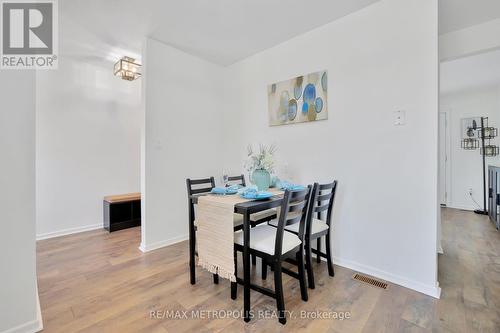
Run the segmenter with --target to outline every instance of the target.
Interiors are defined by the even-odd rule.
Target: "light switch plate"
[[[403,110],[399,110],[394,112],[394,125],[397,126],[401,126],[406,124],[406,112]]]

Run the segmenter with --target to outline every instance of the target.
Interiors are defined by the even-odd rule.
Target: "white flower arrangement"
[[[271,174],[274,172],[274,155],[276,151],[275,145],[266,146],[260,143],[258,152],[254,151],[252,145],[247,146],[247,160],[245,163],[245,169],[249,172],[250,176],[255,170],[265,170]]]

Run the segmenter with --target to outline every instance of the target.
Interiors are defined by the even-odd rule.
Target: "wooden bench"
[[[104,197],[103,208],[104,206],[104,228],[110,232],[133,227],[140,226],[141,224],[141,193],[128,193],[130,194],[113,195]]]

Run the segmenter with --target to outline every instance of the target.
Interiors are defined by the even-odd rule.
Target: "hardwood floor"
[[[439,274],[438,279],[442,289],[442,296],[438,303],[437,312],[443,330],[451,332],[500,332],[500,234],[487,217],[453,209],[443,209],[443,241],[444,255],[440,255],[439,262]]]
[[[246,325],[241,318],[179,319],[150,319],[150,312],[157,310],[182,315],[184,311],[190,311],[241,310],[243,306],[242,287],[238,288],[238,300],[230,300],[230,283],[222,279],[219,285],[213,285],[211,274],[197,268],[197,285],[189,285],[188,244],[184,242],[145,254],[139,251],[140,229],[136,228],[110,233],[100,230],[41,241],[37,245],[39,291],[45,332],[213,332],[362,332],[500,332],[500,235],[486,217],[458,210],[443,209],[443,246],[445,253],[439,257],[439,279],[442,289],[442,298],[438,300],[393,284],[386,291],[352,280],[353,271],[337,266],[335,278],[328,277],[326,263],[315,264],[316,290],[309,290],[309,302],[301,302],[299,283],[285,275],[284,282],[286,309],[294,312],[285,327],[274,318],[255,318]],[[261,310],[270,316],[275,309],[275,300],[252,291],[252,307],[258,317]],[[310,317],[317,316],[318,311],[350,312],[350,320],[301,318],[301,311],[308,311]],[[259,262],[252,278],[260,281]],[[263,285],[272,286],[272,273]],[[206,315],[214,313],[198,312]]]

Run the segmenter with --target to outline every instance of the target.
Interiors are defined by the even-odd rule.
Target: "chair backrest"
[[[332,219],[332,211],[334,203],[338,180],[334,180],[332,183],[322,184],[315,183],[312,190],[311,199],[311,203],[309,208],[308,217],[308,221],[306,225],[306,235],[310,235],[311,232],[312,220],[315,217],[321,220],[322,215],[326,210],[326,224],[330,227]]]
[[[199,194],[209,193],[215,186],[215,180],[213,176],[209,178],[199,179],[186,179],[187,190],[188,196],[188,205],[189,219],[191,224],[193,224],[195,217],[195,212],[194,205],[189,197],[192,195]]]
[[[286,190],[284,196],[283,202],[281,206],[280,215],[278,221],[275,245],[275,255],[281,255],[283,239],[283,234],[285,231],[285,226],[297,223],[300,223],[299,228],[299,239],[304,243],[305,228],[311,193],[313,188],[309,185],[305,190]]]
[[[244,188],[246,185],[245,178],[243,174],[236,176],[229,176],[228,178],[228,182],[226,185],[226,186],[235,185],[242,185]]]
[[[215,187],[215,182],[214,177],[209,177],[211,178],[197,179],[186,179],[187,188],[188,196],[196,194],[201,194],[209,192]]]

